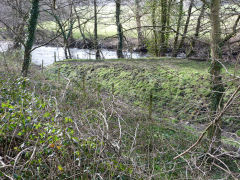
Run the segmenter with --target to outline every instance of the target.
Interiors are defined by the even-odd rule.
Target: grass
[[[99,25],[99,30],[98,32],[99,38],[104,38],[114,36],[116,36],[117,33],[115,25],[108,25],[110,26],[103,25]],[[58,28],[55,22],[51,21],[45,21],[47,22],[43,22],[41,26],[43,27],[41,28],[47,29],[45,30],[56,32],[56,27],[58,30]],[[85,35],[87,38],[91,38],[93,35],[93,29],[94,25],[92,21],[91,23],[88,23],[85,29]],[[77,27],[79,25],[76,23],[75,22],[74,27],[75,27],[73,31],[73,37],[76,39],[81,39],[82,37]]]
[[[81,79],[79,72],[85,73],[93,81],[100,82],[103,88],[110,89],[113,83],[116,89],[115,93],[130,100],[133,104],[148,108],[147,107],[149,92],[153,89],[155,98],[155,107],[159,112],[163,104],[171,105],[167,108],[172,110],[171,114],[174,114],[175,108],[174,103],[178,101],[185,103],[184,99],[188,99],[190,97],[184,97],[194,91],[190,86],[198,80],[199,72],[203,73],[207,72],[207,68],[202,62],[202,69],[197,69],[193,66],[187,66],[188,62],[182,63],[182,60],[172,59],[156,59],[154,60],[144,60],[122,61],[112,60],[102,63],[84,63],[84,65],[76,66],[76,61],[71,67],[71,63],[64,62],[59,64],[60,70],[65,76],[73,78]],[[195,81],[189,84],[188,84],[192,77]],[[205,76],[202,82],[207,82]],[[93,70],[89,75],[88,73],[92,68]],[[210,93],[203,90],[202,93]],[[203,87],[207,83],[202,83]],[[80,76],[75,77],[76,73]],[[168,111],[163,113],[169,113]],[[184,68],[180,67],[184,66]]]
[[[98,34],[100,39],[103,39],[109,37],[116,36],[117,34],[117,28],[115,24],[115,15],[113,9],[115,9],[116,8],[108,5],[104,6],[99,7],[100,11],[99,10],[98,21]],[[85,32],[85,36],[90,39],[93,35],[94,27],[94,21],[92,16],[93,14],[93,9],[92,7],[88,7],[82,6],[84,7],[78,8],[80,18],[82,18],[84,14],[84,19],[81,19],[81,23],[85,23],[86,19],[87,18],[92,19],[82,26]],[[55,33],[57,25],[54,21],[46,21],[40,24],[45,29],[49,31],[54,31]],[[122,6],[123,16],[127,16],[123,18],[123,19],[133,16],[132,11],[129,6]],[[76,21],[74,25],[75,29],[73,31],[73,38],[78,39],[82,38],[78,28],[78,22]],[[135,27],[136,22],[135,22],[134,18],[131,18],[130,21],[123,23],[123,28],[126,29],[130,28]],[[130,32],[126,32],[126,35],[132,38],[136,38],[137,36],[136,30],[134,30]]]

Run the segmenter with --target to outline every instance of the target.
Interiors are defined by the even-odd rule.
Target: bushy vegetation
[[[164,152],[166,156],[157,156],[147,163],[151,155],[146,154],[149,145],[147,137],[151,137],[152,133],[156,139],[161,138],[163,142],[172,136],[181,137],[186,136],[178,132],[167,127],[159,127],[154,125],[153,131],[149,132],[150,125],[146,122],[140,125],[136,120],[134,113],[125,115],[123,120],[122,114],[118,112],[118,106],[114,107],[111,101],[102,97],[93,95],[89,92],[75,92],[68,89],[68,92],[59,90],[64,86],[52,86],[47,83],[37,82],[11,74],[2,74],[0,81],[1,99],[1,132],[0,150],[1,160],[1,177],[12,177],[15,179],[35,178],[46,179],[58,178],[58,179],[78,177],[83,179],[92,178],[116,179],[133,178],[141,179],[147,176],[146,171],[150,174],[150,169],[160,172],[171,168],[172,165],[166,166],[160,166],[162,158],[169,160],[176,154],[170,150]],[[139,137],[134,136],[135,131],[141,133]],[[137,119],[142,122],[141,115]],[[160,148],[168,149],[166,145]],[[171,173],[163,176],[172,176]],[[134,129],[137,124],[138,128]],[[143,124],[147,124],[145,128]]]
[[[208,84],[204,83],[206,78],[207,65],[203,63],[192,63],[188,66],[188,61],[156,59],[150,60],[129,62],[124,60],[93,63],[89,62],[78,62],[74,61],[58,63],[48,68],[45,75],[39,72],[36,67],[32,67],[29,79],[18,76],[15,70],[1,71],[0,84],[0,100],[1,104],[0,111],[0,138],[0,153],[1,159],[0,174],[2,178],[7,177],[18,179],[38,178],[43,179],[63,179],[67,178],[92,179],[173,179],[186,178],[186,170],[189,177],[194,178],[200,177],[204,179],[223,177],[229,177],[226,173],[214,167],[206,174],[201,173],[208,170],[210,164],[202,164],[202,158],[195,160],[188,153],[183,159],[173,160],[176,155],[182,152],[197,140],[197,130],[191,126],[187,126],[182,122],[204,122],[202,118],[206,117],[206,110],[198,110],[204,108],[207,101],[204,97],[208,96]],[[149,120],[149,95],[151,91],[153,95],[152,118]],[[233,172],[237,172],[237,161],[233,164],[229,163],[229,158],[225,158],[225,162]],[[193,152],[204,158],[204,141],[202,147]],[[176,113],[182,110],[187,110],[182,113]],[[196,115],[197,110],[202,113]]]
[[[54,91],[50,91],[53,87],[39,83],[35,86],[32,86],[30,80],[10,75],[7,76],[3,75],[0,80],[1,102],[1,106],[0,110],[1,116],[1,140],[0,138],[1,171],[0,175],[3,177],[12,177],[16,179],[34,178],[47,179],[55,178],[59,179],[75,177],[79,177],[86,179],[101,176],[109,178],[127,176],[135,176],[133,173],[133,165],[125,163],[125,158],[121,162],[117,158],[119,152],[115,152],[115,149],[104,133],[101,138],[100,129],[102,128],[97,126],[104,126],[101,122],[101,112],[98,112],[98,109],[79,110],[79,116],[73,120],[72,117],[69,117],[70,113],[62,111],[62,107],[68,104],[58,104],[58,99],[53,96]],[[94,105],[94,103],[89,100],[88,103]],[[38,93],[45,94],[40,97]],[[94,125],[96,129],[93,132]]]
[[[0,179],[201,179],[240,179],[240,151],[239,147],[240,135],[240,102],[239,52],[238,25],[240,21],[239,3],[232,1],[227,2],[219,0],[205,1],[201,0],[177,1],[168,0],[100,1],[18,1],[14,2],[2,0],[1,7],[0,29],[4,30],[1,37],[12,42],[3,42],[0,59]],[[64,54],[66,61],[57,62],[57,52],[53,52],[55,63],[45,69],[43,58],[41,67],[35,66],[30,70],[32,52],[42,46],[50,44],[64,47]],[[75,53],[70,52],[73,47],[93,50],[96,61],[73,60]],[[124,60],[124,52],[146,52],[159,58],[149,58],[134,60]],[[116,49],[118,60],[103,61],[104,55],[100,48]],[[175,57],[186,57],[200,62],[179,59]],[[34,46],[35,41],[41,46]]]

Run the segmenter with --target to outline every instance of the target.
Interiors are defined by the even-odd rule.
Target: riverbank
[[[144,58],[136,60],[110,60],[100,61],[78,60],[68,60],[59,62],[47,68],[47,72],[52,79],[57,78],[59,73],[64,77],[68,78],[72,81],[81,81],[84,77],[91,88],[97,84],[105,91],[110,92],[114,91],[114,95],[122,99],[135,107],[140,108],[147,113],[149,108],[149,97],[152,93],[153,98],[151,103],[152,108],[153,118],[162,121],[169,121],[174,123],[187,125],[187,127],[196,127],[195,131],[203,130],[204,126],[209,123],[207,116],[208,116],[209,97],[210,93],[209,75],[208,71],[210,66],[210,62],[192,61],[185,59],[168,58]],[[240,129],[240,125],[238,122],[239,114],[237,109],[233,108],[230,114],[223,118],[224,130],[231,133],[237,133]],[[226,91],[225,102],[237,86],[237,82],[231,83],[231,77],[228,73],[229,72],[236,75],[240,72],[232,65],[226,64],[227,72],[224,72],[223,81],[226,87],[230,88]],[[231,136],[225,133],[227,140]],[[237,136],[235,140],[239,138]]]

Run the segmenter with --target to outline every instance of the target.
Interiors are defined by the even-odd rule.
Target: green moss
[[[100,84],[102,90],[112,93],[112,86],[114,83],[114,94],[129,103],[135,106],[140,107],[147,112],[149,103],[149,95],[151,90],[153,93],[153,111],[156,115],[158,119],[166,118],[175,123],[182,121],[206,122],[206,111],[209,104],[210,88],[208,68],[210,64],[209,62],[199,62],[180,59],[168,58],[145,58],[147,59],[129,60],[110,60],[100,61],[74,60],[59,62],[49,68],[47,72],[55,72],[60,68],[63,75],[76,80],[76,81],[80,81],[83,74],[86,74],[87,83],[90,88],[95,88],[96,84]],[[236,85],[233,85],[228,82],[229,87],[231,87],[226,93],[225,100],[233,92]],[[230,72],[233,68],[228,65]]]
[[[207,70],[207,65],[200,63],[198,64],[199,69],[196,69],[197,65],[190,65],[188,61],[181,61],[178,59],[162,59],[150,59],[129,61],[123,60],[117,60],[97,61],[97,62],[82,60],[78,61],[74,60],[60,62],[55,65],[50,67],[48,71],[52,72],[57,69],[60,69],[61,73],[65,76],[76,79],[81,79],[81,74],[85,73],[88,80],[88,84],[94,85],[92,84],[100,83],[102,88],[110,93],[113,83],[115,89],[114,93],[129,102],[146,110],[147,112],[149,101],[149,95],[150,91],[153,91],[153,107],[154,111],[161,115],[159,117],[169,117],[171,116],[176,117],[176,123],[179,119],[184,120],[189,120],[192,115],[191,113],[178,113],[184,109],[188,112],[198,112],[202,105],[198,102],[206,103],[207,99],[206,96],[210,93],[209,90],[208,75],[204,75]],[[199,106],[192,106],[192,104],[199,104]]]
[[[237,130],[236,133],[239,138],[240,136],[240,130]]]

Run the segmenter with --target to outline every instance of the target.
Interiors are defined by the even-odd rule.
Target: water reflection
[[[42,59],[44,63],[44,66],[50,65],[50,64],[54,63],[55,57],[55,53],[56,55],[56,60],[59,61],[65,59],[64,49],[61,47],[51,47],[43,46],[45,47],[41,47],[33,51],[32,56],[32,62],[38,65],[42,64]],[[70,49],[72,57],[72,58],[77,59],[95,59],[95,52],[94,50],[82,49],[72,48]],[[104,49],[102,49],[101,52],[101,56],[105,58],[103,59],[117,59],[116,51]],[[136,53],[136,52],[131,53],[129,52],[125,52],[124,54],[126,58],[131,58],[135,59],[146,56],[145,54]]]
[[[45,46],[35,49],[32,53],[32,61],[34,64],[41,65],[43,61],[45,67],[46,66],[54,63],[55,59],[55,55],[56,57],[56,61],[64,60],[65,59],[64,48],[60,47],[52,47]],[[95,52],[94,50],[82,49],[72,48],[70,49],[72,56],[72,58],[77,59],[95,59]],[[116,51],[112,50],[102,49],[101,52],[101,56],[105,59],[117,59]],[[134,59],[136,59],[142,57],[146,57],[146,54],[143,54],[135,52],[131,53],[129,52],[125,52],[124,54],[125,58]],[[10,45],[11,47],[11,42],[1,41],[0,42],[0,52],[8,51],[7,50]]]
[[[8,50],[8,48],[13,44],[9,41],[0,41],[0,52],[4,52]]]

